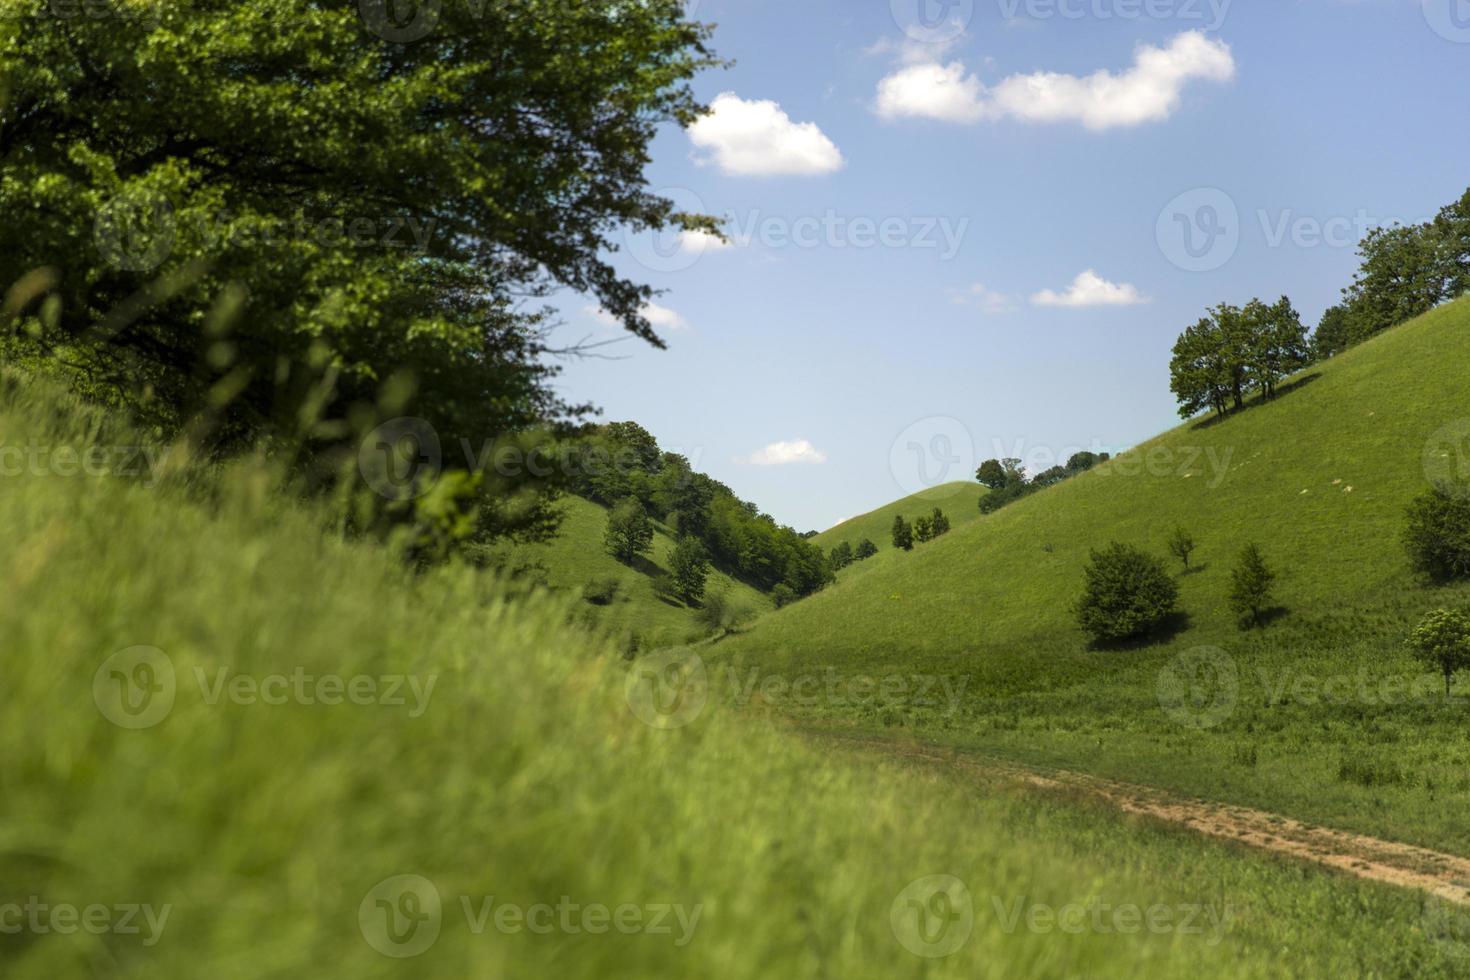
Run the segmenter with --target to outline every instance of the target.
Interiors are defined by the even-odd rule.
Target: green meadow
[[[1257,980],[1470,978],[1470,190],[1417,223],[1373,216],[1421,210],[1459,181],[1453,45],[1470,37],[1444,1],[1335,10],[1329,38],[1310,11],[1150,12],[1017,10],[913,0],[867,5],[637,2],[0,0],[0,651],[0,979],[725,980]],[[1084,424],[1131,440],[1172,401],[1186,422],[1120,454],[1057,451]],[[1021,459],[955,461],[990,439],[1041,451]],[[900,489],[908,496],[813,532]],[[886,456],[893,484],[862,485]]]
[[[801,710],[839,724],[900,731],[998,756],[1071,768],[1278,811],[1310,821],[1463,852],[1470,844],[1463,813],[1470,802],[1470,687],[1462,680],[1447,699],[1442,679],[1409,657],[1404,639],[1426,611],[1465,604],[1470,589],[1429,585],[1415,578],[1400,540],[1406,507],[1435,480],[1456,476],[1470,413],[1459,366],[1470,353],[1470,301],[1460,300],[1313,367],[1289,382],[1277,398],[1220,421],[1188,423],[1094,470],[1031,496],[767,618],[718,652],[742,668],[788,677],[831,671],[859,678],[934,676],[965,692],[959,701],[905,696],[814,700]],[[1122,649],[1092,649],[1072,616],[1089,551],[1123,541],[1167,559],[1167,539],[1178,525],[1188,529],[1199,545],[1188,570],[1172,558],[1182,614],[1159,641]],[[1228,605],[1231,571],[1240,550],[1253,541],[1277,573],[1276,606],[1262,629],[1241,629]]]
[[[870,567],[887,552],[894,551],[891,535],[894,517],[902,517],[911,522],[917,517],[931,514],[936,508],[942,510],[954,528],[980,519],[979,500],[988,490],[975,482],[953,482],[942,484],[894,502],[871,512],[852,518],[818,534],[813,540],[827,551],[844,542],[856,547],[863,540],[870,540],[879,548],[879,554],[860,566],[849,566],[848,572],[857,567]]]
[[[819,748],[723,701],[665,704],[660,674],[627,664],[614,647],[569,624],[568,599],[546,594],[508,600],[496,578],[457,564],[414,577],[389,550],[340,539],[332,513],[299,503],[261,459],[208,467],[177,448],[145,476],[11,473],[0,492],[0,513],[13,533],[3,566],[0,617],[7,638],[0,722],[0,972],[7,976],[270,977],[318,972],[360,977],[565,976],[886,977],[1133,976],[1167,970],[1201,977],[1460,976],[1470,958],[1465,919],[1419,894],[1343,879],[1065,801],[1037,799],[903,763]],[[103,412],[9,375],[0,383],[0,438],[111,458],[150,441]],[[911,916],[935,897],[963,928],[932,935]]]
[[[590,501],[569,494],[555,505],[562,519],[556,536],[545,543],[497,545],[492,562],[523,585],[539,587],[576,600],[574,618],[583,625],[610,633],[625,650],[653,649],[702,640],[710,631],[699,622],[697,607],[660,593],[655,587],[657,576],[668,573],[668,560],[676,542],[668,528],[655,522],[652,551],[634,564],[623,564],[608,553],[603,540],[609,509]],[[706,583],[707,592],[722,592],[753,616],[771,610],[770,597],[713,567]],[[588,587],[610,582],[617,584],[608,598],[587,599]]]

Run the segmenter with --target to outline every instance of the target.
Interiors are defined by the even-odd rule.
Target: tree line
[[[1032,477],[1028,476],[1019,458],[988,459],[976,471],[976,480],[992,491],[980,498],[979,507],[982,513],[991,514],[1018,500],[1084,472],[1111,459],[1111,454],[1083,451],[1072,455],[1065,465],[1054,466]]]
[[[1224,303],[1214,308],[1195,325],[1187,329],[1175,345],[1170,368],[1172,389],[1178,400],[1181,417],[1191,418],[1208,409],[1218,415],[1244,407],[1246,395],[1253,390],[1270,399],[1282,380],[1311,363],[1311,350],[1307,330],[1289,298],[1284,296],[1271,306],[1256,298],[1241,308]]]
[[[826,554],[801,534],[762,513],[755,504],[740,500],[729,487],[693,469],[687,457],[662,451],[653,436],[634,422],[622,422],[587,428],[577,442],[578,461],[570,466],[573,492],[611,508],[607,549],[622,561],[631,561],[651,549],[653,519],[665,524],[677,537],[675,579],[682,579],[681,597],[696,600],[699,563],[708,561],[762,591],[803,598],[830,583],[834,576]],[[635,548],[626,543],[629,529],[634,529]]]
[[[1371,230],[1359,245],[1360,266],[1351,285],[1343,290],[1344,301],[1326,312],[1314,336],[1314,355],[1319,359],[1327,359],[1390,328],[1421,315],[1470,291],[1470,189],[1459,200],[1443,208],[1433,220],[1417,225],[1399,225]]]
[[[1361,264],[1351,285],[1343,290],[1343,302],[1326,311],[1311,336],[1287,296],[1269,305],[1256,298],[1242,307],[1222,303],[1177,338],[1170,366],[1171,388],[1179,403],[1180,416],[1188,419],[1210,410],[1218,416],[1242,408],[1249,393],[1271,399],[1283,379],[1317,362],[1328,359],[1384,331],[1470,292],[1470,193],[1442,209],[1434,219],[1423,224],[1372,229],[1359,244]]]
[[[892,545],[897,549],[910,552],[917,544],[927,543],[951,531],[951,521],[937,506],[930,515],[921,515],[910,522],[902,514],[896,515],[891,528]]]

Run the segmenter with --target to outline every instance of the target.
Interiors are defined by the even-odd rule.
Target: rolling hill
[[[30,471],[7,477],[0,512],[12,542],[0,564],[0,619],[6,682],[0,686],[0,910],[0,962],[7,977],[280,977],[321,970],[354,977],[956,977],[1039,975],[1117,977],[1182,973],[1208,980],[1333,975],[1455,977],[1465,949],[1415,893],[1330,876],[1082,807],[961,780],[949,773],[821,751],[712,700],[681,726],[666,724],[658,661],[628,667],[611,647],[568,624],[565,602],[544,594],[507,602],[497,581],[462,564],[415,574],[382,548],[322,532],[339,522],[280,493],[281,476],[253,458],[219,469],[188,463],[176,452],[162,481]],[[0,446],[67,446],[84,455],[148,442],[107,415],[0,375]],[[1041,918],[1081,906],[1190,916],[1194,929],[1021,929],[1000,907]],[[114,917],[118,929],[77,929],[79,906]],[[913,914],[927,904],[949,914],[936,934]],[[12,928],[55,912],[56,928]]]
[[[576,600],[577,618],[587,624],[607,631],[631,646],[636,635],[638,649],[650,649],[698,640],[705,634],[694,608],[657,594],[654,587],[655,577],[668,571],[668,558],[676,543],[667,528],[656,522],[652,554],[633,566],[625,565],[607,553],[603,542],[608,510],[601,505],[575,496],[565,496],[559,505],[564,516],[557,537],[539,544],[499,546],[494,552],[497,564],[531,581]],[[773,608],[769,596],[713,568],[707,582],[707,592],[725,590],[733,601],[747,607],[753,616]],[[584,585],[610,579],[619,584],[611,603],[594,604],[581,598]]]
[[[1470,850],[1470,829],[1459,816],[1470,802],[1470,749],[1463,736],[1470,708],[1422,696],[1394,701],[1376,695],[1383,684],[1408,686],[1426,674],[1404,651],[1404,636],[1426,611],[1470,599],[1466,587],[1431,588],[1413,579],[1400,540],[1405,507],[1437,477],[1450,475],[1470,427],[1470,299],[1463,299],[1365,343],[1295,378],[1279,397],[1222,420],[1188,423],[1078,477],[961,527],[938,541],[850,577],[805,602],[774,614],[720,649],[732,660],[785,676],[829,670],[870,677],[922,675],[944,678],[967,693],[954,709],[914,703],[818,704],[814,712],[861,725],[904,726],[931,737],[1210,796],[1256,803],[1351,827]],[[1176,525],[1188,528],[1200,546],[1189,574],[1178,574],[1183,616],[1173,633],[1128,650],[1090,650],[1071,613],[1090,551],[1119,540],[1165,556],[1165,540]],[[1227,604],[1232,569],[1243,545],[1257,542],[1280,575],[1276,590],[1282,611],[1265,630],[1241,631]],[[1159,685],[1202,658],[1218,682],[1219,715],[1164,710]],[[1324,681],[1361,676],[1371,695],[1324,696]]]
[[[870,567],[893,550],[891,532],[895,516],[903,516],[911,521],[918,516],[930,514],[936,507],[944,511],[954,529],[981,517],[978,507],[979,500],[988,489],[974,482],[952,482],[937,486],[886,505],[866,514],[851,518],[816,536],[813,540],[827,552],[844,541],[855,546],[865,538],[872,541],[879,549],[879,554],[861,566],[850,566],[849,572],[859,567]]]

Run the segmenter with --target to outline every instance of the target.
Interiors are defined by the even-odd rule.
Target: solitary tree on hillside
[[[685,536],[679,540],[670,557],[670,572],[672,576],[674,594],[685,603],[693,605],[703,598],[710,566],[705,548],[699,540],[691,536]]]
[[[1440,609],[1430,613],[1409,637],[1408,647],[1419,660],[1442,671],[1445,679],[1446,695],[1450,695],[1453,676],[1459,670],[1470,668],[1470,617],[1463,612]]]
[[[1159,626],[1174,612],[1179,589],[1160,560],[1131,546],[1116,543],[1103,551],[1093,551],[1087,568],[1084,594],[1075,609],[1080,627],[1096,640],[1113,641],[1143,636]]]
[[[865,561],[878,553],[878,548],[870,539],[864,538],[855,549],[854,556],[857,561]]]
[[[1253,543],[1247,545],[1242,551],[1239,562],[1232,575],[1231,608],[1244,623],[1248,615],[1251,625],[1260,625],[1262,612],[1273,602],[1272,586],[1277,576],[1267,565],[1258,546]]]
[[[901,515],[897,515],[892,526],[892,539],[894,547],[908,552],[914,548],[914,536],[912,527]]]
[[[1188,530],[1181,526],[1173,531],[1168,543],[1169,549],[1172,554],[1181,560],[1186,569],[1189,569],[1191,556],[1196,547],[1195,542]]]
[[[831,550],[830,559],[834,571],[842,569],[852,564],[855,559],[851,543],[843,542]]]
[[[604,542],[608,552],[624,563],[632,563],[638,556],[650,552],[653,536],[653,526],[639,501],[630,497],[617,504],[609,513]]]
[[[936,507],[933,512],[931,519],[933,531],[933,537],[937,538],[947,533],[951,530],[951,522],[941,509]]]
[[[917,543],[926,543],[935,537],[932,517],[921,515],[913,521],[913,536]]]
[[[1470,576],[1470,483],[1439,483],[1415,499],[1410,505],[1404,535],[1404,542],[1415,570],[1441,582]]]

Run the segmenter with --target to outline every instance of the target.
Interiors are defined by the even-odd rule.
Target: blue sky
[[[1290,295],[1310,324],[1334,301],[1356,267],[1355,244],[1366,225],[1424,219],[1470,187],[1470,0],[1050,0],[698,0],[694,15],[717,26],[713,47],[736,66],[701,77],[696,91],[718,111],[689,132],[670,126],[655,143],[651,183],[686,206],[725,218],[731,246],[631,237],[615,260],[624,273],[666,291],[650,313],[671,347],[659,352],[631,339],[607,350],[620,360],[572,360],[557,384],[571,399],[596,402],[609,420],[636,419],[670,448],[798,530],[821,529],[942,479],[969,479],[980,459],[1015,454],[1036,468],[1079,448],[1125,448],[1177,423],[1167,370],[1172,341],[1211,304]],[[615,337],[585,297],[562,296],[560,340]]]

